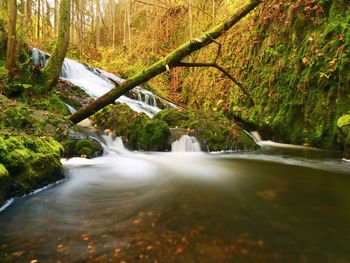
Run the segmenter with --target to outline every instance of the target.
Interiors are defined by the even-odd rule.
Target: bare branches
[[[254,102],[249,92],[245,86],[235,78],[226,70],[222,67],[217,64],[215,63],[217,62],[211,63],[195,63],[180,62],[174,66],[177,67],[212,67],[217,69],[220,71],[234,83],[235,83],[248,98],[251,104],[254,105]]]
[[[235,78],[226,70],[222,67],[217,64],[217,61],[221,53],[221,50],[222,44],[213,38],[208,34],[205,35],[212,40],[212,43],[216,44],[218,47],[217,54],[212,63],[197,63],[181,62],[181,61],[174,65],[172,66],[177,67],[212,67],[217,69],[220,71],[234,83],[235,83],[248,98],[252,106],[253,104],[254,106],[254,102],[247,88],[240,82]]]

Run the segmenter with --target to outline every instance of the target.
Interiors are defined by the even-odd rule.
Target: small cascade
[[[33,62],[34,65],[39,65],[41,69],[42,68],[46,66],[49,56],[47,53],[35,48],[33,48],[31,49]]]
[[[196,138],[192,136],[186,135],[182,135],[180,138],[172,143],[172,152],[200,152],[201,150],[200,144]]]
[[[157,107],[157,101],[156,96],[151,92],[146,90],[138,89],[140,88],[135,88],[134,91],[137,95],[138,102],[139,101],[141,101],[147,104],[148,105],[155,107]]]
[[[76,112],[76,109],[70,105],[66,103],[65,104],[67,107],[70,113],[72,113]]]
[[[121,137],[116,137],[112,135],[102,135],[102,141],[100,141],[102,144],[104,148],[104,155],[113,153],[111,154],[118,154],[128,152],[124,145]]]
[[[258,145],[264,147],[283,148],[298,149],[302,149],[317,150],[317,148],[307,146],[303,145],[288,144],[284,143],[280,143],[269,140],[262,140],[262,138],[258,131],[252,131],[254,132],[247,133]]]
[[[121,84],[124,80],[108,72],[82,64],[74,60],[65,58],[60,75],[60,78],[65,80],[81,88],[91,97],[96,98],[101,96],[109,91],[114,87],[114,83],[109,79],[112,79]],[[144,90],[139,87],[136,87],[131,91],[136,94],[136,98],[134,97],[121,96],[117,101],[127,104],[133,111],[145,113],[147,116],[152,117],[162,109],[157,107],[157,100],[162,100],[155,95],[150,91]],[[50,55],[36,48],[32,48],[32,53],[33,63],[42,67],[46,65]],[[163,100],[162,102],[162,104],[167,104],[167,107],[174,107],[176,106]]]

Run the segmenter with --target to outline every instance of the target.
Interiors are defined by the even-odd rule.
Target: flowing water
[[[95,68],[85,65],[73,60],[66,58],[64,61],[61,72],[60,78],[68,81],[84,90],[87,94],[93,98],[96,98],[101,96],[110,90],[115,86],[111,79],[118,83],[125,81],[123,79],[118,77],[113,74],[100,69]],[[153,116],[161,110],[157,105],[157,100],[161,102],[161,105],[168,107],[175,107],[175,105],[166,101],[150,92],[139,87],[135,87],[131,93],[134,94],[135,100],[129,96],[122,96],[116,100],[127,105],[136,112],[142,112],[151,117]],[[43,67],[47,64],[49,56],[50,55],[36,48],[32,48],[32,58],[34,64]]]
[[[34,195],[17,199],[0,214],[0,257],[3,262],[30,262],[34,260],[41,262],[255,262],[350,262],[350,176],[349,164],[341,160],[337,153],[303,149],[266,148],[255,152],[245,153],[217,153],[213,154],[195,153],[134,153],[124,149],[120,139],[114,140],[105,136],[104,141],[106,150],[104,156],[90,160],[78,158],[63,161],[67,178],[63,183]]]
[[[218,153],[186,152],[156,153],[152,152],[140,153],[127,151],[119,138],[105,136],[99,139],[104,143],[104,156],[90,160],[78,158],[62,161],[67,179],[61,183],[33,195],[15,199],[12,204],[0,212],[0,262],[7,262],[304,262],[350,262],[350,164],[342,160],[339,153],[298,147],[288,148],[283,145],[277,145],[261,142],[262,149],[254,152]],[[179,142],[178,149],[186,149],[185,143],[195,144],[195,140],[187,137]]]

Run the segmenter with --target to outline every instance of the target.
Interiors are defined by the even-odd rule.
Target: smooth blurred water
[[[59,185],[34,195],[16,199],[13,204],[0,213],[0,262],[30,262],[34,260],[41,262],[252,262],[350,262],[350,165],[342,161],[338,153],[315,150],[270,148],[248,153],[133,153],[123,149],[120,141],[105,140],[110,149],[105,156],[89,160],[78,158],[63,161],[68,179]]]
[[[61,71],[60,78],[69,82],[79,87],[83,90],[90,96],[95,99],[103,95],[116,86],[110,79],[114,80],[117,84],[126,81],[113,74],[100,69],[94,68],[71,59],[65,58]],[[116,100],[119,102],[127,104],[130,108],[136,112],[144,112],[148,117],[152,117],[160,111],[161,109],[157,107],[156,99],[162,100],[164,104],[170,107],[177,107],[173,104],[165,101],[149,91],[143,89],[139,87],[134,87],[133,92],[137,94],[137,99],[133,99],[123,95]],[[32,48],[32,55],[33,63],[40,66],[41,68],[45,67],[50,56],[49,54],[36,48]]]

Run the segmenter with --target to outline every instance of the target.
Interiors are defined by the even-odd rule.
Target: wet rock
[[[68,82],[60,79],[57,85],[57,89],[56,93],[60,98],[63,101],[69,105],[76,109],[78,109],[83,106],[88,104],[89,103],[94,100],[80,88]]]

